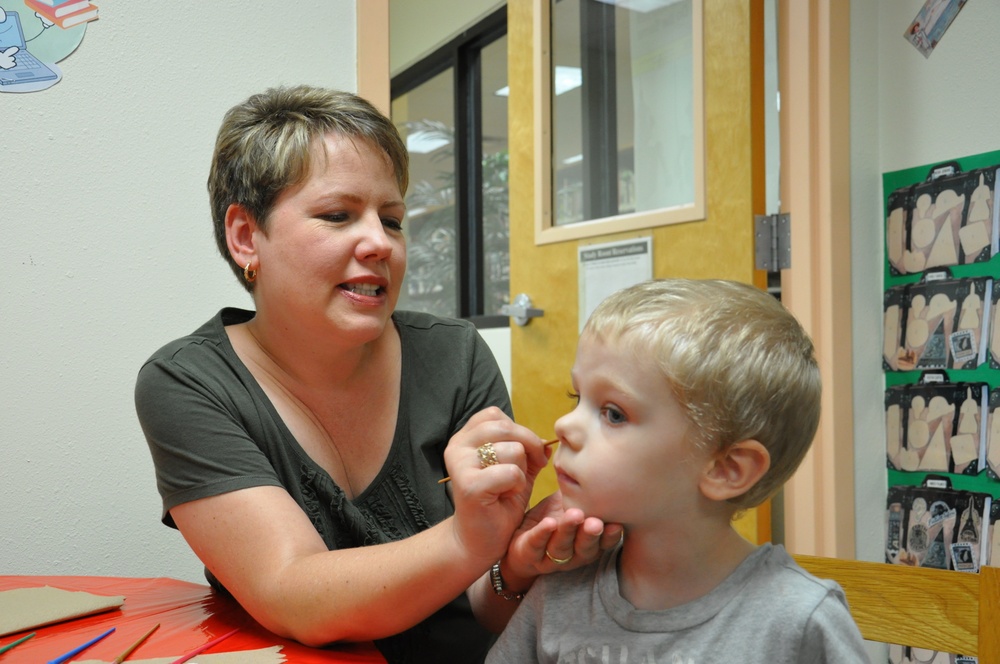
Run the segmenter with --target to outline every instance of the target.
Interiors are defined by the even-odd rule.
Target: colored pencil
[[[221,642],[239,631],[239,629],[235,629],[230,632],[219,637],[203,645],[184,655],[178,659],[170,663],[172,664],[181,664],[189,660],[199,654],[207,650]]]
[[[160,624],[158,623],[147,632],[113,661],[112,664],[122,664],[129,655],[134,651],[154,632],[159,628]]]
[[[548,447],[555,444],[559,442],[559,439],[555,439],[547,441],[543,442],[543,447]],[[438,480],[438,484],[443,484],[449,482],[452,477],[448,476]]]
[[[68,652],[52,660],[49,660],[48,664],[61,664],[73,657],[114,632],[116,628],[113,627],[104,633]]]
[[[0,654],[8,651],[9,650],[35,636],[37,634],[34,632],[23,637],[4,646],[0,647]]]

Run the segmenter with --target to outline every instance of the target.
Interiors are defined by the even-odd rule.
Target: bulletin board
[[[921,486],[930,475],[946,477],[954,489],[979,492],[1000,498],[1000,409],[994,426],[993,414],[1000,403],[1000,311],[1000,257],[998,247],[1000,212],[995,189],[1000,175],[1000,150],[883,174],[885,241],[883,365],[886,391],[888,486]],[[934,388],[934,384],[957,385],[952,391]],[[916,411],[925,421],[914,425]]]

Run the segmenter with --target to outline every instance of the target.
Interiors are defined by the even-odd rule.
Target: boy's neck
[[[700,532],[671,533],[627,532],[618,564],[619,585],[622,596],[638,609],[657,610],[672,608],[695,600],[706,595],[723,582],[757,547],[740,536],[728,523],[715,529],[702,522]]]

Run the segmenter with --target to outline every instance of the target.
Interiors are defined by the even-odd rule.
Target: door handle
[[[512,317],[517,325],[524,326],[528,324],[532,318],[540,317],[544,316],[544,310],[532,307],[531,297],[524,293],[516,295],[512,303],[503,305],[500,310],[501,314]]]

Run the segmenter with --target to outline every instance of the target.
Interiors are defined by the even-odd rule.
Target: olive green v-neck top
[[[469,322],[398,310],[392,317],[401,339],[402,361],[400,400],[394,437],[384,465],[371,484],[352,500],[301,448],[230,343],[225,326],[249,321],[255,312],[236,309],[224,309],[196,331],[161,348],[140,368],[135,393],[136,410],[153,458],[158,488],[163,501],[162,522],[175,528],[169,509],[185,502],[257,486],[282,486],[306,513],[330,550],[396,541],[426,529],[453,514],[449,492],[436,481],[446,475],[442,453],[449,439],[475,413],[493,404],[511,414],[508,393],[492,353]],[[429,618],[404,633],[375,643],[390,662],[481,662],[492,641],[491,635],[477,624],[464,594]]]

